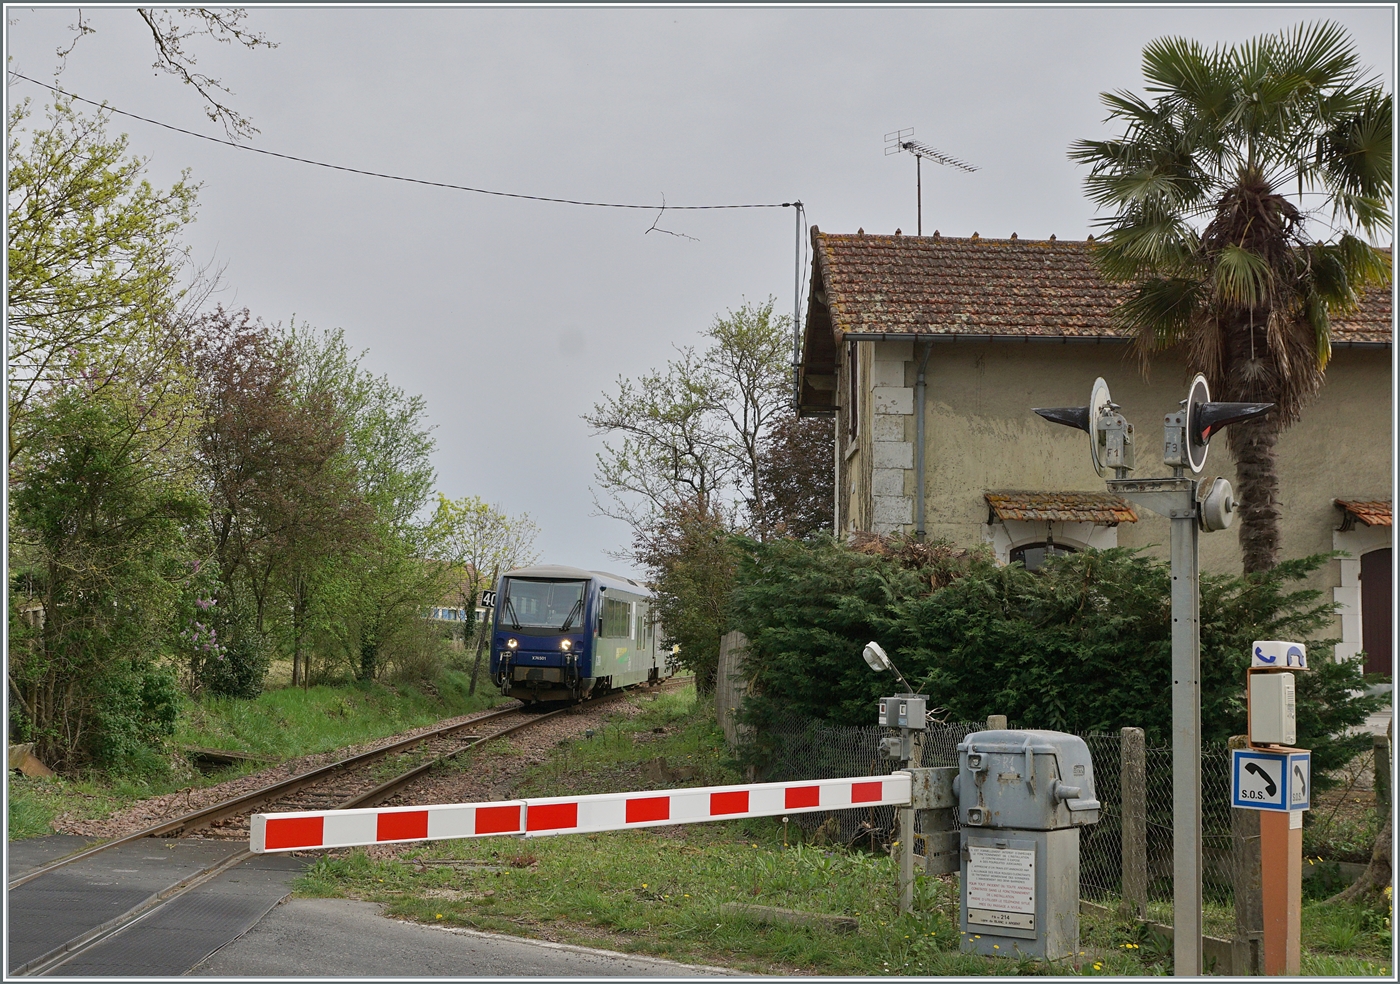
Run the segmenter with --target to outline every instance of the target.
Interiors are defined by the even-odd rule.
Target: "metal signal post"
[[[1091,461],[1102,478],[1111,467],[1115,477],[1107,481],[1108,490],[1170,520],[1173,815],[1173,943],[1175,976],[1202,975],[1202,832],[1201,825],[1199,533],[1227,528],[1233,522],[1234,500],[1228,481],[1216,479],[1203,502],[1199,496],[1200,482],[1185,475],[1187,467],[1197,473],[1203,468],[1211,436],[1225,426],[1267,413],[1274,404],[1211,403],[1205,377],[1197,374],[1179,411],[1165,415],[1163,461],[1174,470],[1171,478],[1127,479],[1133,467],[1132,446],[1133,427],[1118,413],[1101,378],[1095,381],[1088,407],[1037,408],[1034,412],[1048,420],[1086,431],[1091,437]]]

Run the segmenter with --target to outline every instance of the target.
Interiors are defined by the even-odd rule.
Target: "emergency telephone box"
[[[1251,742],[1258,744],[1274,744],[1290,746],[1296,741],[1296,691],[1294,674],[1290,672],[1260,672],[1249,674],[1249,723],[1248,734]]]

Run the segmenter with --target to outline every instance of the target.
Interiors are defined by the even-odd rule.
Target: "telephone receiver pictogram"
[[[1298,784],[1299,794],[1298,799],[1305,799],[1307,795],[1307,784],[1302,770],[1300,766],[1295,764],[1292,768]]]
[[[1253,762],[1247,762],[1244,767],[1245,771],[1255,774],[1262,779],[1265,784],[1265,790],[1267,795],[1271,797],[1277,793],[1277,785],[1266,771]]]

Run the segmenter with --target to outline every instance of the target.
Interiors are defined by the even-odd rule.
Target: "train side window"
[[[601,634],[607,637],[626,637],[629,633],[629,625],[631,613],[629,603],[611,598],[605,598],[603,608],[603,624]]]

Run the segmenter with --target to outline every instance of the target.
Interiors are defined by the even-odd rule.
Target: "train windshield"
[[[503,598],[499,603],[499,623],[517,630],[532,628],[563,632],[581,627],[583,623],[584,589],[587,581],[550,581],[507,579]]]

